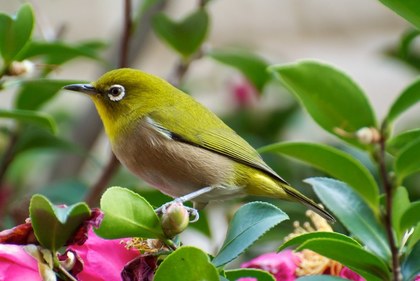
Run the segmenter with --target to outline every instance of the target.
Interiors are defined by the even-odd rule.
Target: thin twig
[[[182,83],[191,65],[194,61],[199,59],[203,57],[205,48],[202,45],[198,51],[189,58],[188,59],[184,59],[180,58],[175,65],[174,64],[173,70],[168,79],[169,82],[176,87],[179,87]]]
[[[19,136],[18,130],[13,130],[15,131],[11,132],[8,144],[5,150],[3,158],[0,164],[0,190],[4,185],[4,177],[9,166],[13,160],[14,158],[15,153],[15,149]]]
[[[97,181],[90,191],[85,200],[88,205],[92,207],[98,205],[102,193],[113,176],[119,167],[121,165],[116,157],[113,152],[107,164],[103,170],[102,173]],[[123,35],[121,40],[120,51],[120,60],[118,64],[119,68],[128,66],[128,56],[131,36],[132,32],[132,18],[131,11],[132,9],[131,0],[124,0],[124,14]]]
[[[385,124],[381,129],[381,138],[379,142],[380,149],[378,153],[378,159],[379,167],[385,193],[385,208],[384,219],[388,242],[390,246],[392,263],[391,261],[393,280],[396,281],[401,281],[402,279],[399,262],[398,249],[396,245],[392,224],[392,204],[394,188],[388,174],[387,170],[385,156],[386,158],[385,143],[386,143]]]
[[[120,55],[119,68],[126,67],[128,66],[128,59],[129,49],[132,31],[132,18],[131,11],[132,9],[131,0],[125,0],[124,9],[124,16],[123,35],[121,40]]]
[[[95,184],[91,189],[85,200],[86,203],[91,207],[95,207],[99,205],[100,198],[102,194],[102,193],[113,176],[117,170],[119,168],[120,164],[118,160],[115,156],[116,155],[112,154],[110,159],[104,169],[103,169],[102,173],[99,178]]]

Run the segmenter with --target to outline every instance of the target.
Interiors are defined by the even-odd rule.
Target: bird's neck
[[[128,130],[131,128],[131,124],[134,120],[127,114],[122,116],[119,114],[110,114],[110,112],[103,104],[94,102],[99,115],[103,123],[104,128],[107,135],[112,145],[116,140],[117,136],[123,135]]]

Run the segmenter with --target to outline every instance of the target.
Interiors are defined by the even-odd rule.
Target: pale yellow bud
[[[377,128],[371,127],[363,127],[356,132],[356,136],[359,141],[364,144],[372,144],[377,143],[380,141],[381,137],[380,133]]]
[[[189,214],[187,210],[182,203],[173,203],[166,208],[166,210],[162,216],[161,221],[162,228],[164,232],[167,237],[171,238],[185,230],[189,223]]]
[[[22,61],[13,61],[10,65],[7,71],[7,75],[12,76],[16,76],[29,75],[33,73],[35,68],[35,64],[32,62],[28,60],[24,60]]]

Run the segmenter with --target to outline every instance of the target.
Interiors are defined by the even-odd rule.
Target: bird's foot
[[[176,199],[172,201],[164,204],[155,210],[156,214],[159,216],[161,216],[166,213],[168,208],[173,204],[182,204],[184,208],[185,208],[189,215],[189,222],[192,223],[197,222],[199,219],[199,214],[197,210],[197,209],[185,206],[184,206],[182,201]]]

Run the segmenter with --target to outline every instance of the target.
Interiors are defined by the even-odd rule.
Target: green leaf
[[[408,109],[416,104],[420,101],[420,79],[418,79],[406,88],[398,97],[391,106],[386,118],[387,122],[390,123],[394,121],[403,113]]]
[[[397,179],[397,183],[401,183],[406,177],[420,170],[420,139],[413,142],[408,145],[396,156],[394,164],[395,171]]]
[[[174,281],[219,281],[219,275],[215,267],[209,260],[208,255],[201,250],[197,248],[189,246],[185,246],[178,249],[166,257],[159,266],[154,277],[154,281],[165,281],[169,280]]]
[[[420,129],[414,129],[412,130],[406,131],[390,139],[387,143],[387,151],[395,156],[398,154],[411,143],[412,143],[416,140],[420,140]]]
[[[416,27],[420,30],[420,5],[419,1],[415,0],[380,0],[380,3],[381,2],[396,13],[398,14],[410,22]]]
[[[367,280],[376,280],[381,281],[390,280],[390,274],[387,266],[385,262],[375,255],[356,245],[339,240],[320,238],[309,240],[296,249],[299,251],[306,249],[311,250],[331,259],[338,261],[363,277]]]
[[[273,152],[289,156],[305,162],[323,171],[331,176],[347,183],[365,200],[377,214],[379,211],[378,206],[379,190],[374,178],[366,167],[364,166],[357,160],[348,154],[333,147],[314,143],[292,142],[286,142],[284,143],[277,143],[263,147],[258,150],[260,153],[269,152]]]
[[[178,22],[175,22],[163,13],[159,13],[154,16],[152,23],[153,28],[156,34],[170,46],[184,57],[188,57],[197,51],[205,39],[208,31],[209,17],[205,9],[199,9]]]
[[[349,143],[358,147],[363,148],[367,147],[355,139],[344,135],[339,130],[350,133],[354,133],[364,127],[376,127],[376,122],[374,113],[364,93],[357,84],[344,73],[328,65],[313,61],[303,61],[298,63],[287,65],[273,66],[268,69],[278,75],[283,82],[298,98],[311,116],[322,128]]]
[[[244,268],[239,269],[227,270],[225,272],[227,279],[232,280],[236,280],[240,278],[247,278],[245,277],[251,278],[255,278],[259,281],[276,281],[272,274],[271,274],[266,271],[265,271],[258,269]]]
[[[90,217],[90,208],[84,203],[79,203],[66,207],[56,207],[44,196],[37,194],[31,197],[29,210],[30,212],[30,217],[36,238],[42,246],[50,250],[54,253],[66,243],[72,236],[82,223]]]
[[[288,219],[288,216],[282,211],[273,205],[263,202],[252,202],[241,207],[235,214],[231,222],[223,245],[219,252],[212,261],[215,266],[218,267],[225,265],[237,257],[258,239],[266,232],[284,220]]]
[[[397,52],[398,56],[404,59],[410,59],[410,56],[412,49],[415,49],[415,42],[417,37],[420,36],[420,30],[413,28],[405,31],[401,36]]]
[[[304,276],[297,279],[295,280],[298,281],[346,281],[349,279],[344,279],[340,277],[327,275],[315,275],[311,276]]]
[[[398,206],[404,208],[404,212],[401,217],[400,226],[401,230],[403,231],[408,229],[420,223],[420,201],[418,201],[411,203],[406,209],[402,206]]]
[[[401,269],[404,279],[404,281],[412,281],[420,272],[420,239],[414,246],[411,251],[407,257],[404,261]]]
[[[5,14],[0,14],[0,52],[5,62],[5,65],[8,65],[22,50],[29,41],[30,40],[33,27],[34,23],[34,17],[33,13],[32,6],[28,4],[24,4],[20,8],[15,17],[12,18]]]
[[[104,218],[99,228],[94,231],[103,238],[111,239],[131,237],[156,238],[160,238],[164,237],[163,231],[162,231],[159,219],[151,205],[142,197],[128,189],[120,187],[109,187],[102,196],[100,203],[101,209],[104,213]]]
[[[268,62],[261,57],[253,53],[247,51],[241,50],[213,50],[207,53],[207,55],[216,60],[222,63],[230,66],[240,71],[253,85],[260,93],[262,91],[265,85],[270,79],[270,75],[266,70],[268,66]]]
[[[393,198],[392,205],[393,210],[392,215],[392,224],[397,237],[396,241],[401,241],[401,239],[405,229],[401,228],[401,219],[405,211],[406,211],[410,204],[408,192],[407,191],[405,187],[399,186],[396,190]]]
[[[33,41],[25,48],[24,52],[20,53],[17,59],[19,61],[30,58],[37,57],[43,58],[43,62],[48,66],[54,66],[52,67],[44,67],[44,75],[48,73],[58,66],[73,59],[82,57],[92,59],[101,62],[105,61],[99,56],[99,52],[107,46],[103,42],[97,41],[88,41],[72,45],[62,42],[39,42]]]
[[[419,240],[420,242],[420,224],[417,224],[417,226],[415,226],[413,232],[410,237],[407,244],[407,249],[412,249]]]
[[[375,253],[384,260],[389,260],[391,254],[389,249],[385,232],[383,226],[379,224],[372,211],[364,201],[345,183],[335,180],[327,178],[310,178],[305,180],[305,182],[313,186],[315,192],[320,199],[335,215],[341,222],[352,234],[366,245],[366,247]]]
[[[60,80],[40,79],[35,80],[31,80],[25,81],[21,83],[20,91],[18,92],[17,97],[15,101],[15,107],[19,109],[30,110],[37,110],[50,100],[66,85],[78,83],[81,83],[81,81],[73,80]]]
[[[334,232],[317,231],[315,232],[303,233],[303,234],[296,236],[282,244],[277,251],[279,252],[280,251],[288,247],[299,245],[303,243],[312,239],[322,238],[327,239],[333,239],[342,241],[359,246],[362,246],[357,241],[352,238],[340,233]]]
[[[16,120],[16,121],[35,125],[48,130],[49,131],[54,134],[57,132],[57,126],[54,119],[49,115],[45,113],[35,111],[15,109],[10,110],[0,109],[0,118],[10,118]]]

